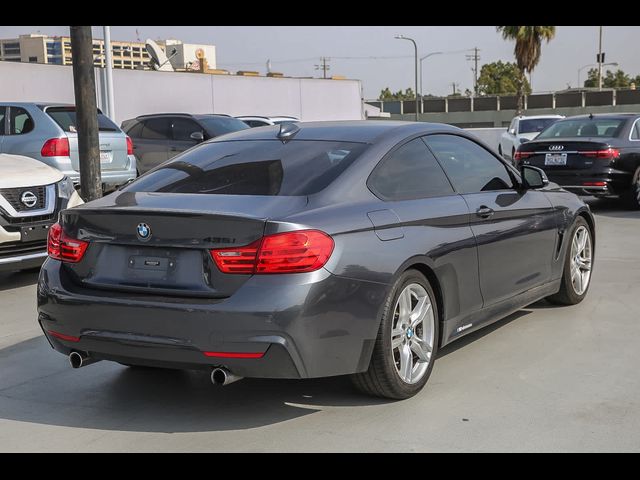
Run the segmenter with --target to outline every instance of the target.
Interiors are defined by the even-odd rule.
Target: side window
[[[421,139],[417,138],[403,145],[386,157],[373,171],[367,183],[374,193],[386,200],[406,200],[446,195],[454,193],[450,183],[439,164]]]
[[[260,121],[256,120],[247,120],[243,122],[247,123],[252,128],[265,126],[269,125],[265,122]]]
[[[201,132],[203,131],[202,127],[192,120],[183,118],[176,118],[178,117],[172,119],[172,126],[173,138],[174,140],[195,142],[190,136],[193,132]]]
[[[629,137],[633,140],[640,140],[640,121],[637,120],[634,124],[633,128],[631,132],[631,137]]]
[[[18,107],[10,107],[10,115],[9,124],[10,128],[9,135],[15,135],[26,134],[33,130],[34,126],[33,121],[30,116],[24,108]]]
[[[438,134],[425,137],[426,143],[439,161],[456,189],[460,194],[509,189],[513,188],[513,182],[507,171],[506,167],[495,157],[481,146],[466,138],[454,135],[448,135]]]
[[[2,106],[0,106],[0,135],[5,135],[5,123],[6,111],[6,107]]]
[[[139,138],[142,136],[142,132],[144,125],[142,122],[137,122],[128,130],[127,135],[132,138]]]
[[[514,134],[518,134],[518,120],[514,118],[512,121],[511,128]]]
[[[165,117],[166,118],[152,118],[145,121],[141,136],[143,139],[158,140],[166,140],[171,138],[170,125],[170,119]]]

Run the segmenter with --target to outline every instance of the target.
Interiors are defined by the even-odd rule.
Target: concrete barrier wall
[[[114,120],[118,123],[141,114],[167,112],[210,113],[223,113],[231,115],[289,115],[297,117],[304,121],[329,120],[354,120],[363,119],[360,80],[337,80],[230,76],[187,73],[113,69],[115,112]],[[9,62],[0,62],[0,101],[24,101],[74,103],[72,67],[63,66]],[[95,68],[98,107],[105,111],[106,103],[104,69]]]

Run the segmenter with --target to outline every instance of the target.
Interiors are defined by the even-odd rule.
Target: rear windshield
[[[66,132],[77,133],[77,125],[76,112],[74,107],[51,107],[46,110],[46,113]],[[120,130],[117,125],[104,115],[98,111],[98,127],[99,131],[109,131],[116,132]]]
[[[622,119],[600,119],[594,118],[592,119],[586,118],[584,119],[576,119],[559,121],[553,124],[538,135],[537,139],[560,137],[617,137],[626,120]]]
[[[558,120],[558,118],[541,118],[537,119],[529,119],[521,120],[519,124],[519,133],[533,133],[540,132],[550,125]]]
[[[232,117],[211,116],[209,117],[199,117],[198,120],[200,123],[211,136],[219,136],[224,134],[246,129],[250,128],[247,124],[240,120]]]
[[[267,140],[255,141],[236,141],[205,143],[178,156],[136,180],[123,190],[131,192],[160,192],[239,195],[293,196],[314,194],[327,187],[363,152],[367,145],[360,143],[325,141],[291,141],[283,144],[280,140]]]

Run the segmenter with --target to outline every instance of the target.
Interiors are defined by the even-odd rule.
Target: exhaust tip
[[[83,363],[83,358],[81,354],[77,352],[74,351],[69,354],[69,361],[72,368],[76,369],[82,367]]]
[[[213,369],[211,373],[211,380],[213,384],[218,385],[227,385],[242,379],[242,377],[235,375],[226,369],[218,367]]]

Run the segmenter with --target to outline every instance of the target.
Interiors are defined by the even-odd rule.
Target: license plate
[[[101,163],[110,163],[112,160],[112,152],[110,151],[100,151],[100,159]]]
[[[567,155],[566,153],[554,154],[548,153],[545,157],[545,165],[550,166],[566,165],[567,159]]]
[[[50,225],[40,225],[36,226],[29,226],[21,228],[21,242],[31,242],[40,240],[44,240],[47,238],[48,232]]]

